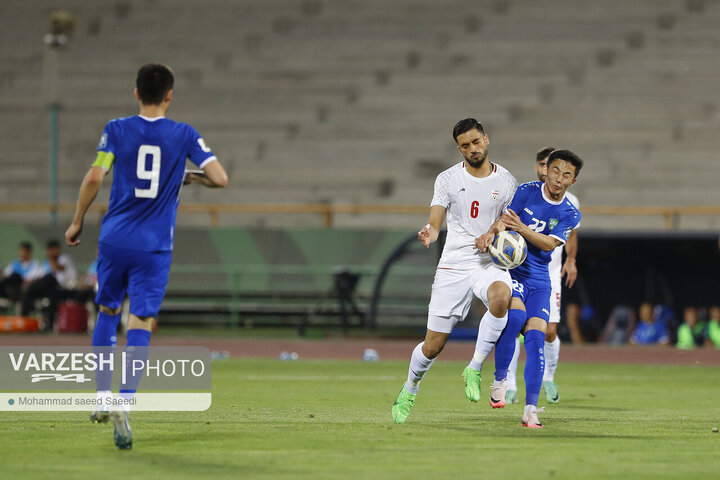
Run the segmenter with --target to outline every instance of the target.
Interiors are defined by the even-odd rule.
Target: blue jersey
[[[519,216],[522,222],[530,227],[533,231],[550,236],[559,240],[564,244],[581,219],[581,213],[570,201],[566,196],[559,202],[552,201],[545,195],[543,182],[538,181],[532,181],[519,186],[509,207]],[[551,257],[552,251],[543,251],[531,243],[527,241],[528,251],[527,258],[523,264],[509,272],[513,278],[517,276],[550,282],[548,267]]]
[[[98,157],[94,165],[103,167],[106,171],[115,166],[108,210],[103,219],[99,242],[125,249],[152,252],[172,250],[175,221],[184,174],[186,158],[200,168],[216,158],[192,126],[165,118],[150,119],[141,116],[111,120],[104,129],[98,148]]]

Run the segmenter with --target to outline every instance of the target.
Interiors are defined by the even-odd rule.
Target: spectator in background
[[[55,240],[49,240],[46,246],[46,259],[38,269],[38,273],[33,275],[34,280],[28,285],[23,296],[22,305],[22,315],[29,315],[34,309],[35,301],[44,298],[49,298],[49,309],[45,319],[44,330],[51,330],[53,325],[58,302],[63,299],[73,298],[76,279],[76,271],[71,258],[66,254],[62,253],[59,241]]]
[[[35,278],[39,271],[40,265],[37,260],[32,259],[32,244],[27,241],[22,241],[19,246],[18,258],[9,264],[3,271],[3,277],[0,281],[0,297],[5,298],[14,303],[20,301],[23,287]]]
[[[689,350],[703,345],[705,334],[705,323],[699,320],[699,315],[698,308],[694,306],[690,306],[684,309],[683,318],[683,323],[678,327],[676,348]]]
[[[705,343],[710,346],[714,346],[715,348],[720,349],[720,306],[714,304],[709,310],[709,319],[707,325],[706,334],[707,338]]]
[[[624,305],[618,305],[613,310],[609,318],[602,336],[601,341],[608,344],[617,346],[624,345],[628,342],[631,334],[634,330],[637,323],[637,315],[632,307]]]
[[[659,305],[654,308],[651,303],[646,302],[640,305],[638,313],[639,323],[630,338],[630,343],[634,345],[651,345],[655,344],[666,345],[670,342],[666,327],[666,322],[664,318],[662,306]]]

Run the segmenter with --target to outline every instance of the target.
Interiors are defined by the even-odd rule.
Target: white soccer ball
[[[523,263],[527,256],[527,245],[525,240],[521,235],[514,231],[510,230],[505,230],[496,235],[492,243],[488,248],[491,258],[495,264],[505,269],[512,269],[517,267]]]

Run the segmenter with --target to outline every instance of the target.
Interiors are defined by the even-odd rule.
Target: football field
[[[132,451],[117,451],[112,440],[112,426],[90,424],[87,413],[0,413],[3,460],[0,464],[0,478],[263,478],[361,479],[482,478],[505,479],[583,478],[614,479],[664,478],[716,478],[720,469],[720,434],[711,431],[720,424],[720,371],[715,367],[561,364],[557,378],[562,402],[548,407],[541,392],[543,431],[520,427],[521,404],[493,411],[485,401],[475,405],[464,399],[461,362],[438,362],[426,376],[412,414],[405,425],[394,425],[389,410],[406,375],[407,363],[398,361],[378,362],[301,360],[297,361],[227,359],[213,362],[213,405],[207,412],[132,413],[134,444]],[[485,366],[483,398],[488,396],[492,364]]]

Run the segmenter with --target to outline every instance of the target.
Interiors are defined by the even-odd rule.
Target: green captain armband
[[[98,166],[102,168],[106,171],[110,171],[115,159],[114,154],[110,152],[99,151],[96,159],[92,166]]]

